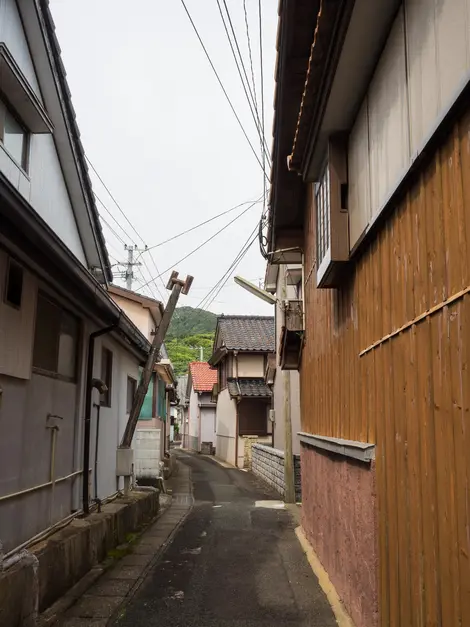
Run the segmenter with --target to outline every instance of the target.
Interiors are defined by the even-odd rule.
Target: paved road
[[[288,511],[255,507],[256,501],[277,498],[274,494],[267,493],[250,474],[233,469],[226,469],[209,459],[178,452],[179,461],[190,466],[195,500],[193,509],[154,570],[150,572],[136,595],[119,618],[113,624],[117,627],[271,627],[275,625],[305,627],[334,627],[336,623],[330,608],[308,564],[294,533],[295,523]]]

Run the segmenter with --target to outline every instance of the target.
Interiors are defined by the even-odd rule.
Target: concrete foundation
[[[364,463],[349,458],[320,451],[302,443],[301,448],[302,480],[302,524],[305,534],[329,576],[356,627],[376,627],[378,623],[378,598],[377,525],[375,463]]]
[[[92,514],[85,519],[76,519],[63,529],[28,550],[30,554],[16,565],[0,573],[0,627],[33,627],[36,623],[37,611],[42,612],[82,578],[92,567],[106,558],[110,550],[125,542],[129,532],[136,530],[156,516],[159,508],[158,491],[150,492],[132,492],[128,498],[120,498],[112,503],[104,505],[101,512]]]

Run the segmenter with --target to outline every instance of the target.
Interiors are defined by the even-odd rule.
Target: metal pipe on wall
[[[94,495],[95,501],[98,497],[98,459],[99,437],[100,415],[100,407],[101,407],[99,403],[93,403],[93,405],[97,411],[96,433],[95,444],[95,448],[94,471]]]
[[[83,466],[84,469],[89,467],[90,459],[91,420],[92,400],[93,378],[94,348],[96,338],[109,333],[117,327],[118,321],[114,324],[91,333],[89,337],[86,374],[85,416],[84,421],[84,435]],[[90,494],[89,477],[83,476],[82,499],[83,510],[86,515],[90,513],[89,492]]]

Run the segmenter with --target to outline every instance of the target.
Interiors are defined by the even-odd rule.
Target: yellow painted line
[[[303,550],[314,573],[317,577],[321,588],[326,596],[332,609],[339,627],[355,627],[353,622],[345,609],[341,600],[334,586],[330,580],[328,574],[324,568],[310,543],[307,539],[301,526],[295,528],[295,532]]]

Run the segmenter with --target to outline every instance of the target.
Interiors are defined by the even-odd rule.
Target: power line
[[[210,300],[205,303],[204,307],[207,310],[217,297],[225,285],[248,251],[255,241],[256,239],[256,234],[251,239],[246,245],[243,251],[239,254],[234,262],[227,272],[221,285],[214,292]]]
[[[126,221],[143,244],[147,247],[146,243],[129,219],[104,181],[88,157],[86,156],[87,161],[95,174]],[[95,193],[95,196],[104,208],[127,237],[127,233],[103,202]],[[155,267],[157,274],[160,274],[157,264],[152,254],[149,255]],[[156,285],[157,290],[163,302],[165,302],[165,298],[158,285]],[[148,268],[146,262],[145,265],[150,276],[152,275],[151,271]],[[125,241],[121,238],[119,238],[125,247]],[[162,281],[164,289],[166,287]]]
[[[256,98],[256,93],[252,92],[241,52],[238,43],[238,41],[227,4],[225,0],[223,2],[232,33],[233,38],[238,54],[239,60],[237,57],[227,26],[223,12],[221,7],[220,0],[216,0],[225,31],[232,53],[249,107],[260,140],[261,150],[269,155],[269,150],[262,134],[261,123],[259,116]],[[242,75],[242,69],[245,79],[245,81]]]
[[[249,30],[248,14],[246,4],[246,0],[243,0],[243,4],[247,42],[251,72],[252,83],[254,100],[257,111],[258,109],[257,99],[256,92],[256,83],[254,73],[252,54],[251,42]]]
[[[144,286],[151,282],[160,277],[180,263],[185,260],[199,250],[204,246],[211,241],[221,233],[253,207],[257,203],[253,202],[250,206],[245,209],[233,219],[228,223],[207,239],[198,246],[176,262],[169,267],[158,276],[153,278],[149,281]]]
[[[263,138],[265,135],[265,117],[264,94],[264,82],[263,59],[263,49],[262,26],[262,11],[261,0],[258,0],[259,28],[259,38],[260,60],[260,68],[261,90],[261,106],[262,128]],[[265,212],[266,200],[266,161],[263,157],[263,175],[264,189],[265,193],[263,205],[263,216]]]
[[[265,169],[263,170],[263,166],[253,146],[237,113],[225,88],[215,67],[193,20],[184,0],[180,0],[191,23],[193,29],[206,56],[215,75],[222,90],[239,125],[258,163],[263,171],[265,177],[266,177]]]
[[[243,206],[254,202],[257,203],[261,201],[263,197],[262,193],[259,198],[255,201],[246,201],[235,206],[208,219],[188,229],[157,244],[150,246],[144,251],[141,254],[145,252],[150,251],[156,248],[164,245],[207,224]]]
[[[124,245],[125,245],[125,241],[120,236],[114,229],[100,213],[100,218],[114,236]]]
[[[213,294],[215,299],[215,292],[219,293],[226,281],[223,284],[217,292],[217,290],[226,277],[231,273],[233,268],[236,267],[246,253],[252,242],[249,244],[250,240],[257,231],[258,225],[256,225],[254,230],[250,234],[248,238],[235,258],[232,262],[228,269],[219,280],[211,289],[206,295],[200,302],[197,307],[207,308],[210,304],[210,299]],[[256,234],[255,237],[256,240]]]
[[[100,181],[103,186],[126,221],[132,229],[137,236],[142,242],[145,246],[145,243],[125,213],[122,209],[117,201],[109,189],[106,185],[94,166],[91,162],[89,158],[85,155],[86,159],[93,171]]]

